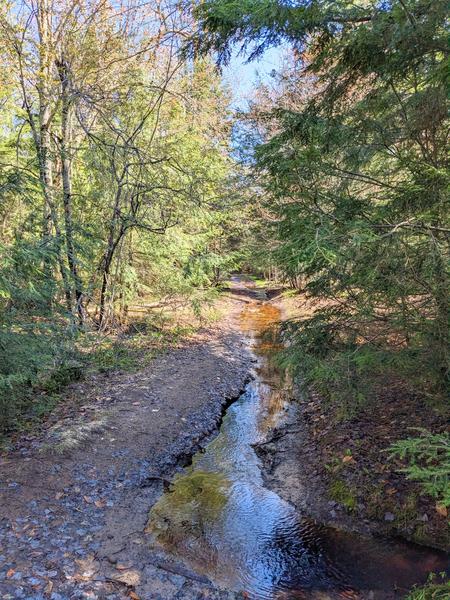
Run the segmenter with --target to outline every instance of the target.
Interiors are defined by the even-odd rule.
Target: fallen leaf
[[[118,573],[118,574],[114,579],[123,583],[129,586],[136,586],[140,584],[140,575],[137,571],[133,570],[129,570],[127,571],[123,571]]]
[[[345,463],[355,462],[352,456],[348,455],[347,455],[343,457],[342,462]]]
[[[128,595],[129,595],[129,599],[130,598],[133,600],[140,600],[140,598],[135,592],[131,591],[130,591]]]
[[[79,573],[74,574],[74,578],[79,581],[86,581],[91,579],[94,574],[98,572],[99,568],[99,564],[93,556],[89,556],[83,559],[75,559],[75,563],[79,566]]]
[[[83,496],[84,499],[86,503],[92,503],[93,501],[93,499],[91,497],[87,496]]]
[[[103,500],[96,500],[94,503],[97,508],[103,508],[106,504],[107,503]]]
[[[44,590],[46,594],[51,594],[51,593],[53,589],[53,585],[54,585],[52,581],[48,581],[48,582]]]
[[[11,568],[7,571],[6,576],[7,578],[11,578],[15,573],[15,570],[12,568]]]
[[[59,492],[55,495],[55,499],[58,500],[60,499],[64,496],[64,492]]]
[[[88,573],[83,573],[79,574],[77,573],[70,579],[72,579],[77,582],[86,582],[90,581],[91,577],[92,576]]]
[[[446,506],[441,504],[436,503],[436,509],[437,513],[441,516],[446,517],[448,516],[448,510]]]

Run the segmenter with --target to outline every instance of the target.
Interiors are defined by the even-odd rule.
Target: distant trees
[[[292,63],[278,78],[276,88],[253,106],[253,118],[265,143],[255,145],[254,164],[266,197],[262,222],[273,235],[271,259],[290,281],[303,281],[303,288],[316,303],[314,316],[294,325],[291,355],[305,377],[342,402],[346,398],[352,408],[363,399],[369,381],[380,372],[402,374],[432,396],[444,397],[449,391],[449,278],[448,127],[445,65],[449,55],[445,40],[446,2],[426,0],[347,2],[309,2],[209,0],[198,5],[201,30],[194,47],[217,51],[220,60],[226,61],[234,44],[240,44],[254,57],[270,45],[288,42],[293,49]]]
[[[2,73],[6,77],[15,101],[4,108],[12,118],[4,132],[16,146],[17,153],[1,166],[5,175],[15,172],[31,178],[42,190],[35,197],[34,209],[41,212],[41,241],[58,265],[57,277],[49,264],[48,279],[55,277],[64,296],[67,310],[76,315],[81,326],[86,318],[85,304],[99,301],[99,323],[104,324],[112,266],[124,237],[134,229],[161,234],[182,220],[183,211],[190,205],[197,207],[218,180],[213,166],[209,179],[199,157],[192,163],[192,143],[210,146],[221,177],[226,175],[227,114],[222,110],[227,101],[212,67],[183,59],[179,54],[180,43],[191,27],[192,17],[170,2],[132,3],[37,0],[30,3],[10,2],[1,11]],[[83,212],[93,200],[100,201],[104,228],[96,232],[104,242],[97,259],[86,255],[87,232]],[[220,127],[206,132],[201,119],[210,120],[213,112]],[[204,69],[210,80],[201,82],[203,98],[198,97],[199,72]],[[88,186],[95,181],[96,190]]]
[[[42,372],[67,359],[76,332],[95,328],[106,330],[126,318],[128,307],[139,294],[159,299],[176,296],[198,303],[207,288],[216,283],[217,268],[230,263],[226,222],[236,211],[226,185],[231,169],[228,148],[230,121],[229,100],[213,64],[207,59],[185,59],[179,52],[181,43],[192,30],[193,18],[189,11],[173,0],[110,2],[102,0],[10,0],[0,6],[0,228],[0,410],[7,425],[29,400],[27,394]]]

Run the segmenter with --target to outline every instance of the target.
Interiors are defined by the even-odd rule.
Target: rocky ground
[[[213,590],[209,583],[159,553],[144,532],[149,510],[161,493],[166,481],[215,433],[226,405],[239,395],[249,377],[252,358],[247,340],[239,329],[237,316],[249,293],[237,284],[221,305],[225,317],[213,326],[206,327],[180,346],[154,359],[148,368],[136,374],[116,373],[100,375],[72,385],[68,391],[66,400],[37,433],[19,438],[12,449],[0,456],[0,598],[4,600],[21,599],[35,600],[98,599],[116,600],[128,598],[145,600],[190,599],[228,599],[231,595]]]

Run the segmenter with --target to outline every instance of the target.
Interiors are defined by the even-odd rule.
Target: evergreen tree
[[[273,259],[289,281],[303,281],[305,291],[320,304],[313,317],[293,326],[292,362],[301,369],[308,380],[321,384],[322,390],[337,397],[361,400],[368,379],[380,372],[402,373],[420,384],[428,394],[441,397],[449,391],[449,232],[446,72],[446,3],[438,0],[372,1],[360,3],[318,1],[310,2],[207,0],[197,8],[202,30],[192,46],[218,52],[219,60],[226,62],[235,43],[255,57],[271,45],[289,42],[295,54],[292,71],[282,74],[277,97],[255,116],[266,138],[255,150],[255,168],[265,189],[274,243]]]

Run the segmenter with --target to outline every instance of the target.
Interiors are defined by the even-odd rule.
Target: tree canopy
[[[94,329],[107,331],[125,320],[130,305],[145,297],[163,301],[176,296],[197,305],[226,270],[233,266],[236,253],[229,236],[237,220],[237,202],[228,185],[232,162],[229,154],[230,98],[211,59],[206,58],[186,59],[179,53],[182,42],[194,29],[193,15],[170,2],[144,3],[39,0],[29,3],[14,0],[0,6],[0,221],[3,235],[0,244],[0,421],[6,428],[19,408],[21,397],[26,407],[28,394],[42,371],[51,371],[66,361],[78,333]]]
[[[256,142],[253,166],[266,193],[265,206],[271,216],[267,225],[272,232],[272,259],[286,279],[302,287],[319,305],[313,316],[293,326],[294,364],[329,393],[361,399],[367,379],[385,370],[413,378],[429,395],[448,393],[449,297],[448,122],[446,92],[446,2],[424,0],[349,2],[310,2],[206,0],[197,9],[202,29],[197,44],[206,51],[213,50],[224,63],[237,43],[253,59],[271,45],[289,44],[292,49],[283,73],[277,73],[272,90],[254,102],[252,117],[263,136],[263,144]]]

